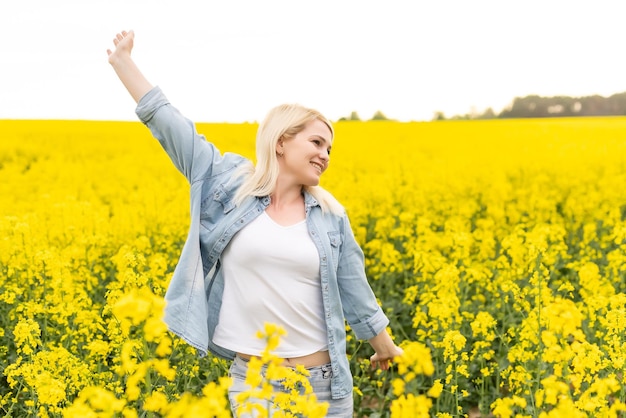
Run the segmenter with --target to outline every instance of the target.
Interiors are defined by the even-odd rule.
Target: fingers
[[[382,370],[388,370],[390,367],[390,360],[374,360],[372,361],[371,362],[371,368],[374,369],[379,368]]]
[[[114,45],[116,46],[127,37],[130,36],[131,38],[134,37],[134,33],[132,30],[128,32],[124,30],[119,33],[118,32],[113,40]]]
[[[379,368],[382,370],[389,370],[395,358],[403,355],[404,351],[399,347],[395,346],[394,352],[383,355],[376,353],[370,357],[371,368],[374,369]]]
[[[377,368],[381,369],[382,370],[388,370],[389,366],[387,362],[376,362],[372,363],[372,368],[373,370]]]
[[[132,30],[128,31],[123,30],[115,35],[113,39],[113,43],[115,48],[107,49],[107,54],[109,58],[109,62],[113,62],[114,56],[118,55],[122,53],[127,53],[129,54],[133,47],[134,32]]]
[[[379,362],[372,364],[372,369],[374,369],[378,368],[384,371],[388,370],[389,368],[389,363],[387,362]]]

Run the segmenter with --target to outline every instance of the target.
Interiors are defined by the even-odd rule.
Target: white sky
[[[626,0],[519,0],[410,0],[325,0],[195,0],[0,0],[0,119],[104,119],[135,120],[134,105],[107,62],[106,49],[112,47],[112,37],[123,28],[136,30],[134,58],[150,81],[161,86],[173,103],[195,122],[222,121],[238,122],[261,120],[269,108],[284,102],[296,102],[316,108],[333,120],[357,111],[363,120],[370,118],[377,109],[397,120],[429,120],[438,109],[448,115],[468,113],[472,107],[480,111],[490,106],[499,111],[515,97],[531,94],[580,96],[594,94],[608,95],[626,91]]]

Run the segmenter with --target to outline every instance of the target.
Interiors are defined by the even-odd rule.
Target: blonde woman
[[[169,329],[205,355],[209,352],[232,361],[230,374],[234,381],[229,393],[233,414],[237,407],[235,396],[246,389],[244,380],[248,359],[261,354],[265,344],[255,336],[267,321],[283,327],[287,332],[276,352],[286,366],[302,365],[311,371],[310,379],[319,401],[329,402],[328,417],[353,417],[353,381],[346,354],[346,320],[358,339],[367,339],[375,351],[371,364],[386,370],[391,360],[402,353],[386,331],[388,320],[378,304],[365,276],[363,254],[354,237],[345,211],[332,195],[319,186],[320,177],[328,167],[333,139],[332,124],[318,112],[298,105],[284,105],[273,108],[258,128],[255,165],[240,155],[220,152],[195,130],[193,122],[182,116],[169,102],[161,90],[148,82],[131,58],[135,33],[122,31],[113,40],[115,48],[107,51],[109,63],[137,104],[136,113],[190,183],[191,216],[189,233],[165,296],[167,303],[165,319]]]

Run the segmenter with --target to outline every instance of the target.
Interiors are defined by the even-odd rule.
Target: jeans
[[[327,402],[329,406],[326,417],[345,418],[353,418],[353,399],[352,395],[341,399],[332,399],[331,394],[330,383],[333,372],[330,363],[325,365],[308,368],[309,374],[308,379],[317,398],[318,402]],[[237,415],[236,410],[239,405],[236,400],[238,394],[250,389],[250,386],[245,383],[246,375],[248,368],[248,361],[236,356],[229,370],[229,375],[232,380],[232,384],[229,390],[229,398],[234,418],[249,418],[256,416],[253,414],[241,414]],[[270,380],[274,392],[283,392],[287,391],[281,383],[282,381]],[[255,403],[268,407],[272,408],[266,400],[259,400],[257,399]],[[262,369],[262,375],[266,371]]]

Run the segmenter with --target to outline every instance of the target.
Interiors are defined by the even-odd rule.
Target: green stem
[[[534,383],[529,395],[532,406],[534,418],[538,416],[535,400],[535,392],[539,389],[541,380],[543,360],[543,353],[545,348],[542,339],[542,315],[541,317],[542,309],[542,282],[541,261],[542,257],[540,252],[536,259],[535,271],[537,275],[537,294],[536,299],[538,330],[538,351],[537,355],[538,361],[536,369],[536,375],[534,381]]]
[[[459,390],[458,381],[457,364],[457,360],[455,360],[454,375],[454,384],[456,388],[455,391],[454,395],[455,405],[455,415],[460,417],[461,415],[459,409]]]

